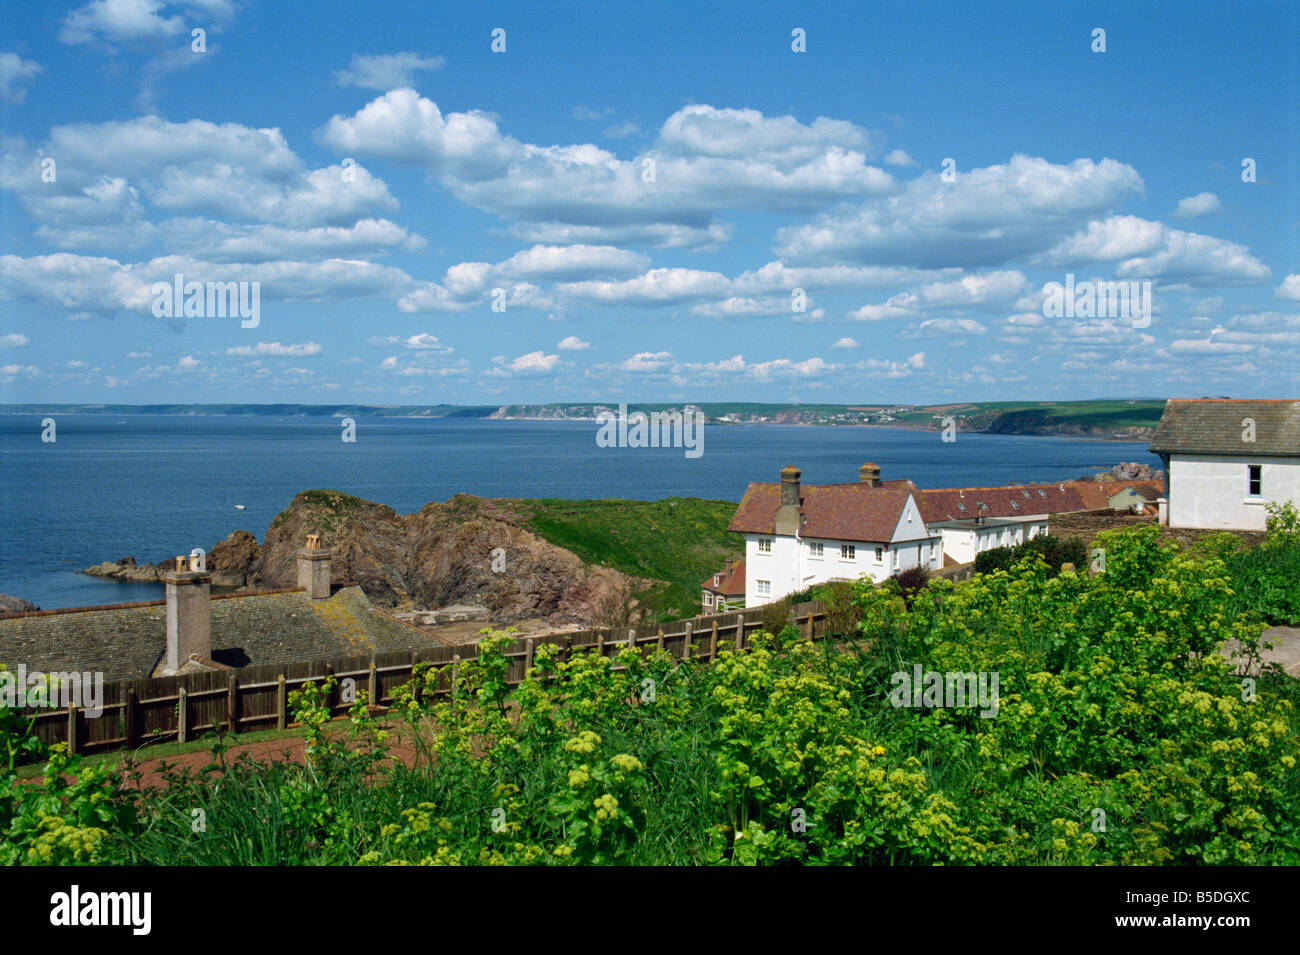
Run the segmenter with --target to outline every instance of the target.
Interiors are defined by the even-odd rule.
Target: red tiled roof
[[[1087,509],[1093,510],[1107,508],[1111,497],[1127,488],[1133,488],[1144,501],[1153,501],[1163,494],[1162,481],[1138,481],[1119,482],[1113,481],[1091,482],[1081,481],[1072,483],[1067,482],[1067,486],[1074,486],[1079,492]]]
[[[702,588],[725,597],[742,597],[746,594],[745,575],[745,562],[742,558],[732,562],[719,583],[715,586],[713,574],[703,582]]]
[[[862,482],[846,484],[801,485],[801,537],[889,543],[898,524],[909,495],[920,501],[920,492],[911,481],[883,481],[878,488]],[[774,533],[776,513],[780,506],[780,483],[750,483],[727,530],[742,533]]]
[[[1090,509],[1073,482],[1059,482],[1055,484],[1024,485],[978,488],[924,490],[920,492],[920,506],[924,520],[928,523],[950,520],[967,520],[978,516],[1002,518],[1024,517],[1029,515],[1068,512]]]

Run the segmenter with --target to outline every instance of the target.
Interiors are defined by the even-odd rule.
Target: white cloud
[[[1170,283],[1184,283],[1196,287],[1253,284],[1267,280],[1272,272],[1239,244],[1170,228],[1161,223],[1130,216],[1113,216],[1105,220],[1088,222],[1087,227],[1064,240],[1042,256],[1044,261],[1063,266],[1100,262],[1116,262],[1116,276],[1128,279],[1158,279]]]
[[[716,240],[714,216],[724,208],[805,211],[839,199],[890,191],[894,185],[891,176],[866,162],[874,147],[870,133],[850,123],[820,117],[806,125],[789,116],[767,117],[755,110],[720,109],[701,104],[684,107],[666,119],[652,148],[627,161],[591,144],[539,147],[502,134],[494,117],[478,111],[444,114],[435,103],[407,89],[389,91],[351,116],[335,115],[318,134],[322,142],[345,154],[362,154],[422,165],[464,202],[522,222],[523,233],[547,241],[640,241],[646,244]],[[567,229],[583,230],[566,240],[558,237]],[[656,175],[647,175],[652,161]]]
[[[58,39],[67,44],[106,44],[151,42],[173,38],[185,31],[185,21],[179,16],[164,16],[161,12],[165,5],[159,0],[92,0],[88,4],[70,12],[65,18]]]
[[[720,273],[684,268],[658,268],[634,278],[621,281],[588,281],[562,284],[557,287],[556,292],[565,297],[607,304],[635,306],[652,306],[681,304],[726,294],[730,287],[730,281]]]
[[[180,358],[177,363],[177,368],[183,370],[191,370],[199,368],[202,363],[190,355],[185,355]]]
[[[26,95],[25,81],[32,79],[43,71],[42,65],[34,61],[26,60],[13,52],[2,52],[0,56],[0,101],[16,104],[24,102]]]
[[[671,353],[665,352],[641,352],[627,359],[618,367],[622,370],[636,372],[649,372],[662,370],[671,358]]]
[[[254,356],[293,357],[311,356],[321,354],[322,346],[313,342],[308,342],[300,344],[283,344],[278,341],[273,342],[261,342],[253,346],[240,346],[227,348],[225,354],[229,356],[247,357]]]
[[[554,354],[549,355],[540,350],[525,354],[511,360],[503,360],[502,370],[511,373],[543,373],[552,371],[558,362],[558,355]]]
[[[954,182],[944,182],[938,173],[930,172],[908,182],[900,194],[865,201],[860,206],[824,214],[812,223],[782,229],[777,236],[778,254],[795,264],[858,263],[905,265],[926,268],[957,266],[973,267],[996,265],[1049,248],[1065,230],[1142,190],[1142,180],[1133,168],[1113,160],[1078,159],[1065,166],[1042,159],[1017,154],[1006,164],[960,172]]]
[[[10,333],[0,337],[0,347],[25,347],[29,342],[28,337],[20,333]]]
[[[609,138],[624,138],[635,135],[641,132],[640,125],[632,121],[627,121],[607,128],[603,131],[603,135]]]
[[[445,58],[438,56],[427,56],[412,52],[401,52],[390,54],[353,54],[348,68],[333,73],[337,85],[383,90],[415,86],[414,76],[417,71],[432,71],[440,69],[445,65]]]
[[[835,349],[856,349],[860,346],[856,339],[847,336],[839,339],[833,343],[831,347]]]
[[[1209,192],[1203,192],[1194,196],[1186,197],[1179,201],[1173,215],[1177,218],[1191,218],[1206,215],[1218,211],[1222,208],[1221,203],[1216,194]]]
[[[912,167],[920,165],[907,152],[899,148],[895,148],[883,157],[883,161],[888,164],[900,167]]]
[[[1275,296],[1281,298],[1300,301],[1300,273],[1287,275],[1282,282],[1275,290]]]
[[[559,350],[570,351],[574,351],[587,350],[591,348],[590,343],[582,340],[576,336],[570,336],[566,337],[556,344]]]

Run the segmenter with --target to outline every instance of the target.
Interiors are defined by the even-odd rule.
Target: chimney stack
[[[775,531],[776,535],[793,536],[799,533],[802,525],[802,518],[800,509],[801,499],[800,477],[802,472],[794,466],[787,466],[781,470],[781,490],[780,505],[775,516]]]
[[[872,487],[880,487],[881,483],[881,468],[876,464],[872,462],[867,462],[860,467],[859,472],[860,483],[865,483]]]
[[[797,507],[800,503],[800,485],[801,471],[793,466],[787,466],[781,470],[781,506],[793,505]]]
[[[321,547],[319,534],[308,534],[305,546],[296,552],[298,586],[304,588],[309,599],[327,599],[330,595],[331,574],[329,549]]]
[[[176,675],[194,656],[206,661],[211,657],[211,622],[210,599],[211,575],[206,569],[202,556],[196,554],[189,557],[176,556],[173,571],[164,572],[162,578],[165,588],[166,618],[166,650],[160,673],[165,676]]]

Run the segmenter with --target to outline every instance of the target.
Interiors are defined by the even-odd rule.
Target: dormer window
[[[1019,503],[1013,500],[1009,502],[1012,509],[1019,510]]]
[[[957,506],[960,511],[965,512],[966,508],[964,504],[958,502]]]
[[[1028,490],[1023,490],[1025,491],[1022,491],[1023,496],[1025,499],[1029,499],[1031,495],[1030,494]]]
[[[1043,489],[1039,488],[1038,492],[1040,496],[1041,497],[1045,499],[1047,497],[1046,493]]]

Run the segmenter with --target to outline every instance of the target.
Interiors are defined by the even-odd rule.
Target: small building
[[[745,559],[729,561],[722,569],[703,582],[701,603],[705,614],[744,608],[746,596],[745,583]]]
[[[802,485],[800,469],[790,466],[781,470],[779,483],[750,483],[728,529],[744,535],[746,541],[745,586],[747,607],[764,605],[817,584],[840,580],[856,580],[865,575],[878,582],[917,565],[933,571],[943,567],[942,540],[926,527],[919,502],[922,492],[909,480],[881,482],[879,466],[869,462],[860,468],[857,484]]]
[[[1074,482],[1088,510],[1099,510],[1108,509],[1144,515],[1157,513],[1157,505],[1164,492],[1161,481],[1131,481],[1127,482],[1105,481],[1085,482]]]
[[[1148,448],[1164,461],[1168,526],[1179,528],[1265,530],[1267,514],[1264,504],[1271,502],[1300,501],[1300,400],[1228,399],[1170,399]]]

